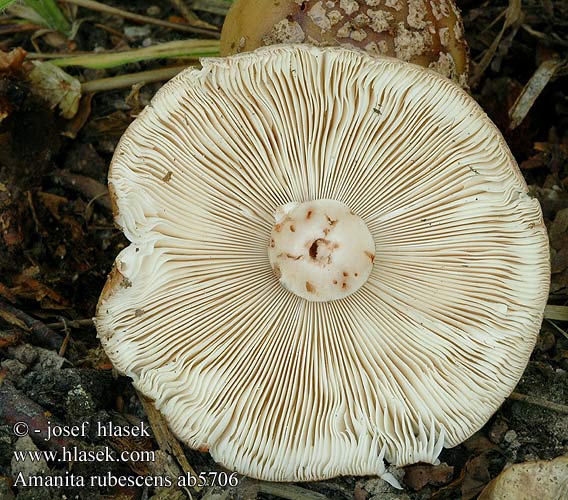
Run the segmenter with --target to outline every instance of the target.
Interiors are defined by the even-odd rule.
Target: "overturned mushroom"
[[[97,308],[96,323],[102,344],[117,369],[132,378],[135,386],[154,401],[179,438],[195,448],[208,448],[214,459],[232,470],[267,480],[315,480],[342,474],[385,476],[383,458],[396,465],[435,461],[442,447],[460,443],[483,425],[511,391],[524,370],[538,332],[547,295],[549,266],[547,239],[538,202],[527,195],[527,187],[501,135],[475,102],[460,87],[432,72],[394,59],[378,58],[337,47],[275,46],[223,59],[204,59],[202,70],[188,69],[164,86],[122,138],[112,162],[109,180],[118,223],[132,244],[120,253]]]
[[[430,68],[466,87],[467,83],[469,60],[468,48],[464,38],[461,16],[453,0],[235,0],[224,22],[221,39],[221,55],[228,55],[251,50],[261,46],[282,43],[308,43],[321,46],[340,45],[364,50],[373,55],[381,55],[394,57]]]

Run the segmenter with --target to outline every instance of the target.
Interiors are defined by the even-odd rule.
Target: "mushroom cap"
[[[118,371],[132,378],[136,388],[153,400],[179,438],[194,448],[208,449],[214,459],[229,469],[267,480],[315,480],[343,474],[384,476],[383,458],[396,465],[435,461],[442,446],[455,446],[481,427],[509,394],[521,376],[535,342],[548,293],[549,267],[547,237],[538,202],[528,195],[526,185],[500,133],[477,104],[460,87],[433,72],[395,59],[379,58],[337,47],[273,46],[232,57],[202,60],[202,69],[187,69],[164,86],[124,134],[113,157],[109,178],[117,222],[132,243],[120,253],[98,304],[95,323],[103,346]],[[363,220],[375,241],[376,259],[367,281],[354,293],[339,300],[312,303],[283,288],[270,266],[268,248],[275,213],[285,204],[319,199],[339,201]]]
[[[466,87],[469,73],[469,50],[464,37],[463,25],[459,10],[452,0],[336,0],[234,0],[224,22],[221,37],[220,51],[223,56],[252,50],[262,46],[283,43],[308,43],[321,46],[333,46],[338,45],[365,50],[372,55],[380,55],[394,57],[430,68]]]

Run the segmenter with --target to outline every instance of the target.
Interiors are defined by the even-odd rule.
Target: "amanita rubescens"
[[[221,40],[221,55],[227,55],[252,50],[261,46],[283,43],[307,43],[320,46],[342,46],[362,49],[370,54],[394,57],[432,69],[466,88],[468,79],[469,53],[464,36],[461,16],[453,0],[235,0],[224,22]]]
[[[98,305],[96,323],[101,342],[117,370],[131,377],[136,388],[153,400],[177,436],[191,447],[209,450],[214,459],[229,469],[266,480],[293,481],[317,480],[343,474],[375,474],[392,481],[383,460],[397,465],[436,461],[442,447],[456,446],[482,426],[510,393],[523,372],[536,339],[548,293],[549,264],[547,237],[538,202],[528,195],[526,185],[501,135],[477,104],[457,85],[433,72],[390,58],[376,58],[356,50],[302,46],[273,46],[232,57],[204,60],[202,69],[189,68],[164,86],[125,133],[114,155],[109,176],[116,221],[132,244],[120,253]]]

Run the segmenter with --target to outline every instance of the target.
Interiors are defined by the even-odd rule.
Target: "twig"
[[[479,82],[483,74],[490,64],[495,54],[505,32],[509,27],[513,27],[515,35],[521,24],[523,17],[521,6],[521,0],[509,0],[508,5],[505,11],[505,20],[503,26],[490,46],[483,54],[481,61],[475,66],[473,74],[470,79],[470,83],[473,87]]]
[[[1,36],[12,34],[25,32],[29,31],[33,32],[41,28],[39,25],[31,23],[13,23],[9,24],[4,24],[0,25],[0,34]]]
[[[64,357],[67,348],[71,339],[71,331],[66,322],[65,319],[63,319],[65,336],[61,347],[58,353],[60,357]]]
[[[97,92],[114,90],[118,89],[127,88],[140,83],[144,84],[168,80],[188,66],[175,66],[161,69],[138,72],[89,81],[82,84],[82,88],[83,92]]]
[[[53,349],[59,352],[63,344],[63,339],[60,335],[49,328],[42,322],[33,318],[24,312],[9,304],[0,299],[0,315],[13,324],[15,323],[9,320],[15,318],[25,331],[29,331],[37,341],[37,342],[48,348]]]
[[[156,409],[152,401],[137,391],[138,397],[148,418],[158,445],[160,449],[174,456],[184,472],[193,476],[197,476],[187,459],[179,442],[169,429],[160,411]],[[200,487],[196,486],[192,488],[196,491],[201,491]]]
[[[0,382],[0,421],[13,427],[14,431],[17,435],[23,435],[27,428],[30,438],[42,447],[46,447],[50,449],[59,450],[64,446],[70,447],[74,443],[66,437],[52,435],[51,439],[47,440],[47,429],[50,421],[52,426],[61,425],[57,418],[53,416],[47,417],[46,412],[40,405],[30,399],[23,393],[16,389],[9,381]]]
[[[536,398],[531,396],[515,392],[514,392],[509,395],[508,399],[527,403],[532,405],[537,406],[560,413],[564,414],[568,414],[568,406],[557,403],[551,402],[540,398]]]
[[[45,325],[49,328],[55,329],[66,328],[66,327],[71,328],[79,328],[85,326],[93,326],[93,320],[89,318],[89,319],[72,320],[68,320],[57,322],[49,323]]]
[[[325,495],[296,486],[284,483],[275,483],[260,481],[258,483],[259,492],[285,499],[294,500],[325,500],[329,499]]]
[[[49,54],[35,53],[28,53],[27,58],[32,59],[49,59],[52,64],[62,67],[79,66],[95,69],[106,69],[136,62],[173,58],[195,60],[202,57],[219,55],[219,40],[188,39],[168,42],[142,48],[119,51],[110,51],[98,53],[89,53],[64,55],[60,54],[56,59]]]
[[[522,24],[522,28],[529,34],[547,42],[547,43],[556,44],[560,45],[564,47],[568,47],[568,41],[562,39],[557,36],[548,36],[547,34],[537,31],[527,24]]]
[[[194,10],[208,12],[215,14],[222,15],[226,15],[232,3],[230,0],[194,0],[191,4],[191,8]]]
[[[64,186],[78,192],[89,199],[93,199],[103,207],[110,211],[113,209],[107,187],[103,184],[87,176],[72,173],[65,170],[57,170],[53,174],[59,182]]]
[[[103,4],[94,0],[61,0],[67,3],[72,4],[92,10],[118,16],[141,23],[151,24],[181,31],[199,34],[209,36],[215,38],[219,38],[219,31],[205,28],[175,23],[133,13]]]
[[[189,23],[206,28],[212,29],[216,29],[216,27],[202,20],[185,4],[184,0],[169,0],[170,2],[180,13]]]

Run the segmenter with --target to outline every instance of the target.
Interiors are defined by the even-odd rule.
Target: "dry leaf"
[[[475,497],[485,486],[491,479],[489,471],[489,463],[485,454],[470,459],[466,464],[464,477],[461,488],[462,500],[469,500]]]
[[[437,486],[441,486],[447,484],[453,479],[454,467],[444,464],[437,465],[423,464],[417,464],[405,467],[404,483],[412,489],[416,491],[420,490],[428,485]]]
[[[5,73],[16,73],[20,71],[24,60],[27,54],[27,52],[22,47],[18,47],[8,52],[0,51],[0,74]]]

